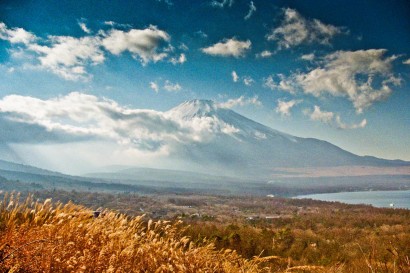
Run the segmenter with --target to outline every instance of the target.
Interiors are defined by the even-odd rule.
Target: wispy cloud
[[[78,23],[80,27],[85,33],[90,34],[91,32],[91,30],[87,27],[86,23],[82,21],[78,21]]]
[[[174,57],[170,59],[170,62],[175,65],[180,64],[182,64],[186,62],[187,60],[186,55],[183,53],[182,52],[178,58]]]
[[[301,60],[309,61],[313,61],[315,58],[315,54],[313,53],[309,53],[311,54],[305,54],[300,57]]]
[[[304,114],[314,121],[318,121],[329,125],[337,127],[339,129],[354,129],[363,128],[367,125],[367,121],[368,120],[364,119],[359,123],[355,124],[347,124],[341,121],[340,115],[334,113],[329,111],[323,111],[319,106],[315,105],[313,112],[308,109],[304,109]]]
[[[159,87],[157,83],[155,82],[150,82],[150,88],[157,93],[159,92]]]
[[[117,28],[123,28],[127,29],[132,28],[132,25],[128,24],[125,24],[112,21],[104,21],[104,25],[110,26],[114,28],[114,27]]]
[[[319,121],[323,123],[329,124],[332,122],[334,117],[334,112],[322,111],[319,106],[315,105],[313,111],[309,113],[309,111],[305,111],[305,114],[309,116],[311,120],[315,121]]]
[[[233,82],[239,82],[241,80],[245,86],[250,86],[256,81],[250,76],[239,76],[236,71],[232,71],[231,75],[232,77]]]
[[[245,76],[244,78],[243,76],[243,83],[247,86],[251,86],[254,82],[253,78],[249,76]]]
[[[265,50],[261,52],[256,54],[256,57],[259,58],[268,58],[272,56],[273,54],[274,53],[268,50]]]
[[[408,59],[404,61],[403,60],[403,64],[405,64],[410,65],[410,59]]]
[[[184,43],[180,43],[179,47],[178,48],[184,51],[188,51],[189,50],[188,46]]]
[[[250,19],[251,16],[255,13],[257,9],[256,10],[256,6],[255,6],[253,1],[252,0],[249,4],[249,10],[247,14],[244,18],[246,20]]]
[[[364,119],[359,123],[355,124],[345,124],[345,123],[341,121],[341,119],[339,115],[337,115],[335,119],[337,126],[340,129],[355,129],[362,128],[366,127],[367,123],[367,121],[368,120]]]
[[[211,6],[213,7],[220,8],[224,8],[226,6],[230,7],[234,4],[234,0],[222,0],[220,1],[214,0],[211,2]]]
[[[275,75],[271,75],[264,79],[264,86],[274,91],[284,91],[293,94],[295,93],[297,89],[297,85],[293,79],[292,78],[288,78],[283,74],[279,74]]]
[[[195,36],[199,36],[199,37],[204,39],[208,38],[208,36],[204,31],[200,30],[198,32],[197,30],[194,34]]]
[[[331,40],[334,36],[344,32],[343,28],[324,23],[316,19],[307,19],[294,9],[287,8],[282,10],[283,14],[283,19],[280,26],[272,30],[270,34],[267,35],[267,40],[272,41],[272,40],[277,41],[279,49],[285,49],[301,45],[302,44],[308,44],[317,43],[325,45],[329,45]]]
[[[219,102],[218,107],[224,108],[228,108],[229,109],[237,106],[254,105],[258,106],[262,105],[262,104],[258,98],[258,96],[255,96],[251,98],[246,98],[245,96],[241,96],[238,98],[234,99],[230,99],[225,102],[220,103]]]
[[[238,73],[237,75],[236,71],[232,71],[231,75],[232,77],[233,82],[238,82],[239,78]]]
[[[236,38],[232,38],[230,39],[226,39],[211,46],[206,48],[202,48],[202,52],[206,53],[207,54],[215,56],[230,57],[234,57],[236,58],[243,57],[246,53],[251,47],[251,42],[250,40],[242,41],[236,39]]]
[[[302,102],[302,100],[294,100],[284,101],[279,99],[277,102],[278,103],[276,109],[275,107],[275,111],[283,116],[290,116],[291,114],[291,109],[296,105]]]
[[[180,84],[178,83],[172,83],[168,80],[166,80],[163,87],[166,91],[173,92],[177,92],[181,90],[182,88]]]
[[[174,5],[174,3],[170,0],[156,0],[157,2],[164,3],[169,6],[169,7]]]

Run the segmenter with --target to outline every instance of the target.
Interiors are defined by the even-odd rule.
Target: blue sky
[[[108,99],[122,109],[151,109],[164,112],[186,100],[197,98],[210,99],[228,105],[236,111],[277,130],[303,137],[313,137],[326,140],[358,155],[372,155],[385,158],[410,160],[410,86],[410,4],[407,0],[399,1],[267,1],[249,0],[189,1],[164,0],[121,1],[0,1],[0,113],[22,115],[21,107],[30,107],[33,98],[40,105],[46,103],[50,112],[40,122],[36,114],[30,119],[21,118],[18,122],[45,127],[49,133],[56,129],[47,126],[59,116],[59,131],[76,122],[60,113],[53,113],[57,101],[75,103],[66,96],[85,94],[92,96],[91,101]],[[45,141],[20,141],[17,146],[27,143],[40,146]],[[3,142],[13,143],[3,135]]]

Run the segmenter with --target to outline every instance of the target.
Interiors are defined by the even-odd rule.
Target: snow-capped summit
[[[195,99],[184,102],[168,111],[167,114],[173,117],[182,119],[187,120],[197,117],[212,116],[216,115],[217,111],[219,110],[217,104],[210,100],[205,100]]]
[[[291,141],[296,142],[297,138],[270,128],[247,118],[239,114],[232,110],[220,106],[211,100],[202,100],[196,99],[194,100],[186,101],[166,112],[166,115],[178,119],[189,121],[194,119],[207,118],[212,118],[214,121],[219,122],[218,121],[235,129],[234,132],[234,136],[242,140],[265,139],[278,136],[286,138]]]

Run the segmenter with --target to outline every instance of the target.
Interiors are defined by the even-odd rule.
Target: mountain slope
[[[15,163],[3,160],[0,160],[0,170],[5,171],[17,172],[35,174],[39,175],[58,176],[63,176],[63,174],[56,172],[54,172],[47,170],[27,165]]]
[[[231,129],[227,132],[217,132],[210,141],[183,147],[179,152],[191,161],[200,164],[205,162],[220,170],[232,169],[235,173],[239,171],[251,175],[267,172],[273,168],[282,167],[322,167],[358,165],[371,166],[391,166],[410,165],[409,162],[397,160],[386,160],[368,156],[362,157],[344,150],[328,142],[312,138],[304,138],[292,136],[270,128],[247,118],[229,109],[223,108],[211,101],[205,100],[192,100],[184,103],[166,112],[167,115],[193,123],[203,120],[210,120],[215,123],[227,125]]]

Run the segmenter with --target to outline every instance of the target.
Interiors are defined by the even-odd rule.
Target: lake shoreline
[[[298,199],[311,199],[330,202],[339,202],[349,204],[371,205],[371,206],[383,208],[399,208],[410,209],[410,190],[396,190],[392,191],[356,191],[348,192],[326,193],[313,194],[303,195],[298,195],[291,198]]]

